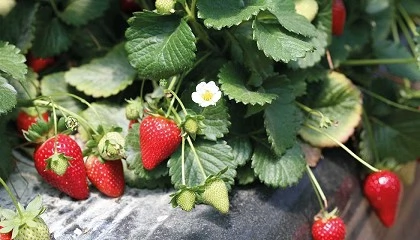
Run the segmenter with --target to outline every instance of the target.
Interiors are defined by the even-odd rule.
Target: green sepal
[[[70,165],[69,161],[73,160],[72,158],[62,153],[59,153],[55,152],[51,157],[46,160],[47,161],[46,170],[50,170],[57,174],[57,175],[62,176],[66,173],[67,169]]]

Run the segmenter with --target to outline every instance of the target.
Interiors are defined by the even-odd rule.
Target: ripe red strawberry
[[[332,215],[334,216],[324,217],[316,217],[315,221],[312,226],[312,235],[314,240],[344,240],[345,238],[346,232],[345,225],[342,219],[339,217]]]
[[[34,153],[34,162],[37,171],[45,181],[54,187],[70,196],[71,197],[79,200],[88,198],[89,195],[88,182],[81,149],[75,140],[73,140],[69,135],[59,134],[50,138],[37,148]]]
[[[12,234],[11,230],[10,232],[6,233],[0,233],[0,240],[11,240]],[[0,226],[0,230],[1,229],[4,227]]]
[[[346,21],[346,10],[343,0],[335,0],[333,1],[332,10],[332,34],[338,36],[342,34],[344,30],[344,26]]]
[[[39,58],[35,57],[31,54],[28,54],[27,61],[28,66],[32,68],[34,72],[36,72],[38,73],[54,63],[55,63],[55,58],[51,57],[47,58]]]
[[[32,124],[36,123],[39,118],[38,115],[39,114],[35,111],[34,113],[23,110],[21,110],[18,114],[16,121],[18,133],[22,133],[22,131],[27,131]],[[46,121],[48,121],[49,117],[48,112],[44,112],[43,114],[42,112],[42,118]]]
[[[383,224],[387,227],[391,227],[394,223],[397,212],[398,205],[401,191],[402,185],[400,180],[396,174],[390,171],[386,170],[380,171],[369,174],[365,180],[364,185],[364,193],[370,204],[374,208],[375,212]]]
[[[94,155],[90,155],[87,159],[85,163],[86,170],[88,178],[93,185],[101,192],[106,195],[110,197],[117,197],[121,196],[124,192],[125,186],[125,182],[122,161],[120,160],[101,161],[100,158]]]
[[[139,5],[137,4],[135,0],[120,0],[120,7],[123,12],[127,13],[131,13],[136,11],[140,11],[141,9]]]
[[[160,116],[152,116],[150,115],[143,119],[140,125],[140,145],[142,157],[142,161],[144,168],[148,170],[152,170],[171,155],[177,148],[181,142],[181,131],[177,125],[174,121]]]

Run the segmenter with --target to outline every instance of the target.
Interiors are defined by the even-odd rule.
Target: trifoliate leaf
[[[71,93],[75,93],[74,89],[65,82],[65,72],[57,72],[52,74],[46,75],[42,78],[40,88],[41,86],[41,94],[44,96],[48,96],[52,98],[55,103],[63,107],[76,113],[80,112],[83,108],[83,103],[76,99],[70,96]]]
[[[68,0],[63,12],[60,13],[59,17],[65,22],[70,25],[79,26],[85,24],[89,21],[103,15],[104,11],[108,8],[110,0],[103,0],[99,1],[95,0]]]
[[[248,89],[245,83],[247,77],[245,72],[246,70],[240,66],[236,65],[232,63],[228,63],[223,66],[218,76],[222,91],[230,99],[236,102],[240,102],[244,104],[249,104],[253,105],[257,104],[262,105],[270,103],[277,98],[276,94],[267,93],[260,91],[253,91]]]
[[[247,85],[257,87],[261,86],[263,80],[271,76],[276,74],[274,71],[274,60],[266,56],[263,52],[259,50],[256,43],[252,38],[252,27],[250,23],[242,24],[236,28],[233,33],[234,39],[233,41],[238,41],[232,43],[232,52],[234,62],[240,63],[242,65],[248,68],[251,74],[248,80],[246,81]]]
[[[311,67],[318,63],[325,54],[327,45],[328,35],[322,30],[318,29],[316,33],[316,37],[311,38],[310,43],[312,43],[315,48],[315,50],[311,52],[308,52],[304,58],[300,58],[295,61],[292,61],[287,64],[293,68],[298,69],[299,69]]]
[[[193,62],[195,58],[195,37],[185,20],[175,15],[161,15],[151,12],[140,12],[134,13],[134,17],[130,18],[128,22],[130,26],[125,33],[128,40],[126,44],[126,49],[128,53],[128,58],[131,65],[136,68],[140,77],[158,80],[170,77],[183,71],[187,70],[193,66]]]
[[[280,24],[286,29],[291,32],[303,35],[308,37],[312,37],[317,35],[315,26],[310,23],[305,17],[296,13],[294,0],[268,0],[268,11],[275,15]]]
[[[25,81],[25,75],[27,72],[27,65],[25,64],[26,58],[20,52],[20,50],[13,45],[5,42],[0,42],[0,72],[3,72],[20,81]]]
[[[169,171],[172,182],[176,188],[183,184],[182,177],[182,163],[185,162],[185,185],[192,187],[200,185],[204,183],[207,176],[218,173],[222,170],[228,167],[227,171],[220,176],[227,179],[226,183],[231,186],[234,182],[234,178],[236,174],[236,163],[234,159],[231,147],[224,142],[202,141],[198,140],[193,142],[196,153],[197,153],[198,159],[196,159],[191,147],[187,142],[185,149],[185,158],[182,162],[181,153],[181,148],[172,155],[168,163]]]
[[[95,59],[89,63],[69,70],[65,75],[66,82],[88,95],[92,96],[96,98],[101,97],[108,97],[116,94],[123,90],[132,83],[136,75],[136,71],[129,63],[126,56],[126,53],[122,44],[115,46],[108,54],[102,58]]]
[[[400,44],[385,40],[380,41],[376,41],[374,48],[375,55],[379,58],[414,58],[410,53],[407,48]],[[412,81],[420,81],[420,73],[419,66],[415,63],[406,63],[404,64],[389,64],[385,65],[390,72],[398,76],[405,77]]]
[[[205,118],[201,121],[204,125],[198,135],[203,135],[206,139],[214,141],[222,137],[229,132],[228,126],[230,126],[228,109],[224,100],[220,99],[215,106],[209,106],[203,109],[203,110],[200,114]]]
[[[116,127],[122,127],[122,135],[126,135],[129,121],[125,117],[125,110],[124,106],[103,102],[101,103],[92,103],[88,109],[84,110],[81,114],[84,118],[88,120],[91,126],[95,129],[101,124],[105,130]]]
[[[20,49],[21,49],[22,53],[26,53],[31,46],[34,38],[34,26],[36,13],[38,9],[39,4],[34,1],[18,1],[16,5],[8,15],[4,18],[0,18],[0,40],[6,41],[13,44]]]
[[[266,56],[270,57],[276,61],[288,62],[292,60],[296,60],[299,58],[305,57],[306,53],[311,51],[315,48],[309,41],[309,40],[301,37],[289,32],[282,27],[276,23],[266,23],[255,20],[253,23],[254,34],[253,36],[257,43],[258,48],[264,52]]]
[[[253,151],[251,142],[249,138],[241,136],[242,137],[237,136],[239,137],[232,137],[228,139],[227,140],[227,141],[230,147],[231,145],[233,155],[237,165],[240,166],[244,166],[247,161],[251,159],[252,153]]]
[[[267,185],[274,187],[281,187],[285,188],[296,184],[300,180],[304,173],[306,168],[306,162],[302,151],[299,144],[297,143],[291,148],[287,150],[283,156],[277,156],[271,152],[269,148],[261,144],[256,146],[254,153],[252,157],[252,168],[254,168],[255,173],[261,181]]]
[[[31,51],[35,57],[48,57],[55,56],[67,50],[71,44],[71,39],[67,27],[56,17],[52,13],[51,9],[45,8],[41,8],[37,13],[37,19],[35,35],[35,39],[32,46]]]
[[[160,185],[155,182],[162,182],[161,177],[168,175],[168,169],[166,164],[161,164],[152,170],[145,170],[142,164],[141,159],[141,152],[139,138],[140,140],[139,131],[139,124],[133,124],[131,129],[129,129],[128,133],[125,139],[125,145],[127,169],[125,170],[125,174],[129,176],[130,181],[126,182],[132,186],[142,188],[155,188]]]
[[[9,111],[15,107],[17,103],[17,99],[16,97],[17,93],[13,86],[9,84],[7,80],[4,78],[0,76],[0,115],[1,115]]]
[[[370,124],[371,133],[369,134],[365,128],[363,135],[361,133],[360,151],[363,158],[370,162],[374,162],[374,160],[381,162],[388,159],[392,159],[401,164],[417,159],[420,155],[420,150],[419,146],[420,142],[420,113],[398,110],[384,117],[378,118],[372,118]],[[376,155],[378,159],[374,159]]]
[[[279,84],[276,88],[271,87],[269,92],[274,92],[278,94],[278,99],[264,109],[264,124],[268,135],[268,139],[271,144],[275,154],[282,156],[288,148],[292,147],[296,142],[296,136],[303,120],[301,114],[294,101],[295,97],[293,94],[293,88],[283,79],[278,77],[275,82],[283,82],[283,84]]]
[[[322,113],[325,117],[330,119],[334,123],[330,126],[319,130],[333,137],[340,142],[345,142],[353,133],[355,128],[359,123],[361,119],[362,107],[362,100],[360,91],[356,87],[345,75],[337,72],[331,72],[323,82],[315,83],[308,87],[308,93],[305,102],[314,112],[309,114],[304,124],[317,128],[319,128],[321,120],[319,113]],[[308,127],[303,127],[299,132],[302,138],[314,146],[321,147],[329,147],[338,145],[326,135],[313,130]]]
[[[242,22],[248,20],[255,15],[261,10],[266,9],[266,0],[249,0],[245,1],[237,0],[232,1],[218,0],[202,0],[197,2],[198,12],[198,17],[204,20],[204,24],[209,28],[220,29],[224,27],[230,27],[234,25],[238,25]]]

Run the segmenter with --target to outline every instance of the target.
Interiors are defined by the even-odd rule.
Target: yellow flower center
[[[213,97],[213,93],[208,90],[207,90],[202,94],[202,98],[206,101],[210,101]]]

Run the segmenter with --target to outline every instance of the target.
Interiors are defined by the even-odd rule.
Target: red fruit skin
[[[11,231],[7,233],[0,233],[0,240],[11,240],[12,236],[12,232]],[[4,227],[0,226],[0,229]]]
[[[346,9],[344,4],[342,0],[333,0],[332,11],[332,34],[336,36],[340,36],[343,33],[346,20]]]
[[[316,220],[315,221],[312,226],[312,235],[314,240],[343,240],[345,239],[346,231],[345,225],[342,219],[338,217],[334,217],[327,219],[327,220],[320,218]]]
[[[131,129],[133,124],[140,122],[136,119],[137,120],[130,120],[129,122],[128,129]]]
[[[140,134],[140,145],[142,157],[142,162],[145,169],[149,170],[153,169],[166,159],[174,152],[175,152],[181,142],[181,131],[173,120],[158,116],[158,117],[149,115],[142,120],[139,130]]]
[[[27,131],[32,124],[36,123],[38,119],[39,119],[37,115],[33,116],[24,111],[20,111],[18,114],[16,121],[17,128],[18,132]],[[46,121],[48,121],[49,117],[48,111],[44,113],[42,113],[42,118]]]
[[[394,173],[390,171],[386,170],[380,171],[369,174],[365,180],[364,185],[364,193],[370,204],[381,221],[385,227],[390,227],[394,224],[397,213],[398,206],[400,199],[400,195],[402,188],[402,184],[398,176]]]
[[[28,54],[27,60],[28,62],[28,66],[32,68],[34,72],[36,72],[38,73],[45,69],[49,66],[56,62],[54,57],[44,58],[37,58],[32,55],[33,54]]]
[[[85,165],[88,178],[93,185],[102,193],[110,197],[119,197],[124,194],[125,186],[125,182],[122,161],[120,160],[114,160],[101,162],[97,156],[92,155],[87,158]]]
[[[134,1],[136,0],[120,0],[120,7],[122,11],[126,13],[130,13],[134,12],[139,11],[141,10],[140,6]]]
[[[70,163],[64,175],[60,176],[51,170],[46,169],[47,164],[46,160],[54,154],[55,137],[50,138],[37,148],[34,153],[34,161],[36,170],[45,181],[54,187],[70,196],[71,197],[77,200],[87,199],[89,196],[89,191],[86,170],[84,164],[83,157],[81,149],[75,140],[73,140],[70,136],[62,134],[57,134],[57,152],[65,154],[67,156],[73,158],[68,162]]]

